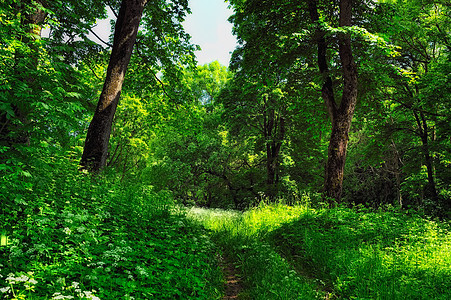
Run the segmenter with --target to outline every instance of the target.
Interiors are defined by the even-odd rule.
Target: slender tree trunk
[[[274,200],[277,194],[278,190],[278,178],[277,174],[278,170],[279,158],[280,143],[274,142],[268,142],[266,146],[267,147],[266,151],[267,155],[266,164],[267,173],[266,186],[266,195],[270,201]]]
[[[401,172],[400,168],[401,158],[398,152],[396,145],[393,140],[391,138],[391,142],[393,157],[392,156],[394,169],[393,171],[395,175],[396,183],[397,200],[395,204],[395,205],[399,205],[400,208],[402,208],[403,204],[402,194],[401,189],[401,185],[400,172]]]
[[[429,129],[424,113],[420,112],[421,113],[414,112],[422,142],[422,146],[428,178],[428,183],[425,190],[425,196],[430,198],[438,204],[438,195],[436,189],[435,181],[434,176],[434,172],[432,158],[430,154],[429,143],[428,139],[429,137]]]
[[[343,78],[343,89],[341,101],[337,105],[334,94],[332,78],[329,73],[326,52],[328,46],[325,37],[325,33],[318,25],[316,35],[318,50],[318,63],[319,69],[324,78],[324,82],[322,88],[322,95],[329,113],[332,124],[332,131],[329,144],[328,154],[328,158],[325,170],[325,181],[324,185],[325,195],[331,206],[340,201],[342,190],[344,169],[348,142],[348,136],[357,99],[357,68],[353,58],[351,43],[351,38],[347,35],[339,35],[339,53]],[[352,16],[352,0],[341,0],[340,4],[339,25],[342,27],[351,26]],[[312,23],[319,23],[319,16],[317,8],[318,0],[309,0],[309,11]]]
[[[133,48],[136,38],[140,22],[147,0],[123,0],[119,12],[115,27],[114,40],[106,77],[101,95],[94,115],[89,127],[85,143],[83,155],[80,163],[82,167],[92,171],[98,171],[105,166],[108,153],[108,146],[112,125],[114,115],[118,104],[125,75],[131,56]]]
[[[264,136],[266,144],[266,168],[267,172],[266,185],[266,195],[270,201],[274,200],[278,192],[278,188],[279,178],[278,174],[279,170],[279,158],[282,142],[285,136],[285,121],[282,115],[277,116],[275,108],[270,107],[265,110],[264,115]],[[268,98],[266,105],[275,105]]]

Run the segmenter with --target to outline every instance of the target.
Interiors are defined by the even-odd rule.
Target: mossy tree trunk
[[[113,46],[103,88],[95,113],[89,127],[85,143],[83,155],[80,163],[82,167],[91,171],[99,171],[105,166],[108,154],[108,147],[114,114],[115,114],[121,92],[122,86],[135,42],[139,26],[147,0],[123,0],[119,12],[115,27]]]

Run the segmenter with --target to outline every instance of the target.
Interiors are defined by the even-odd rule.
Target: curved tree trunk
[[[339,52],[343,81],[343,89],[341,101],[337,104],[334,94],[332,78],[329,74],[329,70],[326,53],[328,45],[325,38],[325,32],[318,26],[317,32],[318,60],[319,69],[324,78],[324,82],[322,88],[322,95],[329,113],[332,124],[332,131],[329,144],[328,154],[328,158],[325,172],[324,195],[331,206],[340,201],[342,190],[344,170],[349,133],[357,99],[357,68],[353,58],[350,36],[344,34],[339,36]],[[352,16],[352,0],[340,0],[339,27],[351,26]],[[317,6],[319,0],[309,0],[309,11],[312,23],[319,23],[319,16]]]
[[[115,27],[114,40],[106,77],[101,95],[94,115],[89,127],[85,143],[83,155],[80,163],[82,167],[91,171],[98,171],[105,166],[108,153],[108,146],[112,125],[114,115],[118,104],[125,75],[131,56],[133,48],[136,38],[140,22],[147,0],[123,0],[119,12]]]

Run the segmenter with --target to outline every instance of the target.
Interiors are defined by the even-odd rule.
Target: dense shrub
[[[93,176],[78,171],[77,161],[70,159],[70,152],[63,155],[40,153],[33,154],[44,154],[31,165],[18,164],[13,161],[3,164],[5,170],[1,175],[2,203],[1,220],[3,236],[8,236],[8,243],[0,248],[0,291],[3,297],[18,299],[69,299],[73,297],[84,299],[143,299],[147,298],[168,299],[180,298],[189,299],[213,299],[220,296],[221,275],[216,265],[215,248],[204,229],[189,222],[183,215],[175,211],[170,193],[164,191],[154,192],[150,186],[129,182],[117,183],[115,176],[106,174]]]

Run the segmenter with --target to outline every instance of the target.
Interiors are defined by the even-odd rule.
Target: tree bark
[[[349,133],[357,99],[357,68],[353,58],[350,36],[342,34],[338,37],[339,51],[343,81],[343,88],[341,101],[338,105],[335,99],[332,79],[329,73],[326,53],[328,45],[325,37],[325,33],[318,24],[316,35],[316,39],[318,50],[318,64],[320,72],[323,77],[322,96],[329,113],[332,124],[332,131],[329,144],[328,153],[328,158],[325,171],[324,195],[331,206],[340,201],[342,192],[343,178]],[[352,0],[340,0],[340,6],[339,23],[340,27],[351,26],[352,16]],[[309,11],[312,23],[319,23],[319,16],[317,6],[319,0],[309,0]]]
[[[266,168],[267,172],[266,185],[266,191],[265,193],[269,200],[269,201],[273,201],[277,195],[279,182],[279,170],[280,160],[279,156],[283,140],[285,137],[285,120],[282,112],[276,113],[276,110],[271,106],[275,105],[271,99],[270,101],[269,95],[265,105],[263,129],[266,146]]]
[[[140,22],[147,0],[123,0],[119,12],[115,27],[114,40],[106,77],[101,95],[94,115],[89,127],[85,143],[83,155],[80,163],[82,167],[91,171],[99,171],[105,166],[108,153],[108,147],[113,119],[118,104],[125,75],[131,56],[136,38]]]
[[[395,176],[396,182],[397,201],[394,204],[399,206],[399,208],[403,208],[403,201],[401,189],[401,180],[400,175],[401,169],[400,167],[401,159],[396,146],[395,142],[391,138],[391,146],[393,155],[392,160],[393,158],[393,172]]]
[[[418,113],[414,111],[414,115],[416,119],[422,143],[422,148],[425,160],[425,164],[426,166],[428,178],[428,183],[425,189],[425,196],[431,199],[436,203],[438,203],[438,195],[435,182],[434,175],[433,160],[430,154],[429,143],[428,138],[429,140],[429,130],[425,116],[423,112]]]

